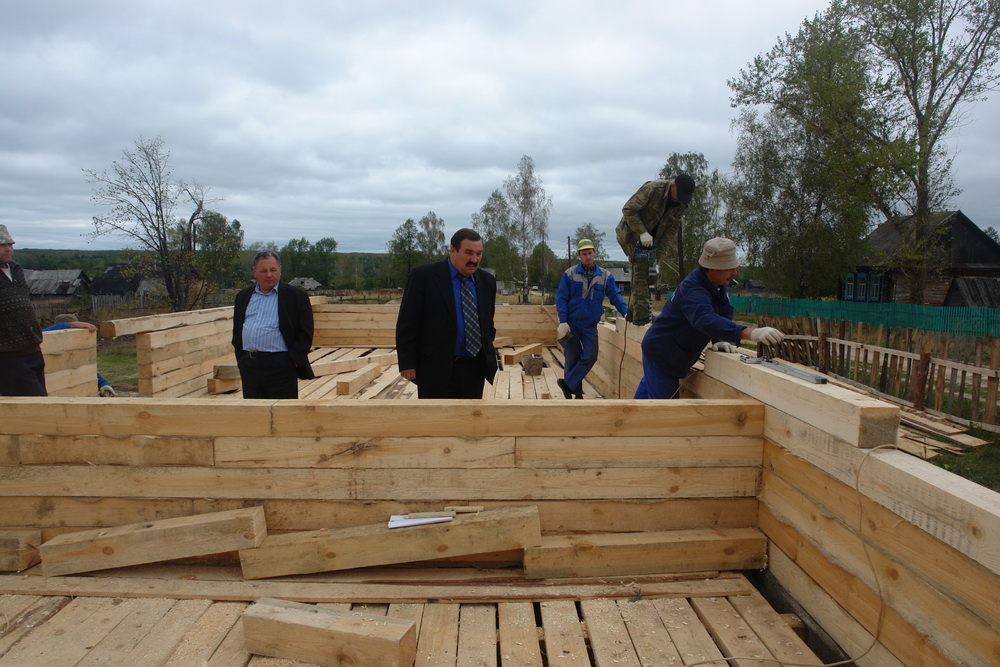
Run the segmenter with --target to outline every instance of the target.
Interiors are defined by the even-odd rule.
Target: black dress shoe
[[[563,379],[557,379],[557,383],[563,394],[565,399],[569,400],[573,399],[573,393]]]
[[[582,393],[575,395],[575,399],[581,399],[581,401],[584,397]]]

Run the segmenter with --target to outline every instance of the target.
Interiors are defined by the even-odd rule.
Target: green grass
[[[943,453],[929,462],[990,489],[1000,492],[1000,434],[984,430],[970,429],[969,434],[989,442],[989,444],[969,450],[962,454]]]
[[[98,370],[119,393],[124,391],[129,392],[137,391],[137,369],[136,352],[134,347],[115,346],[97,350],[97,364]]]

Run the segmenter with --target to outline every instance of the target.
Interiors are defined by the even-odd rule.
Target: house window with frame
[[[867,274],[857,274],[856,300],[861,301],[867,300]]]
[[[882,276],[879,274],[871,274],[869,277],[869,293],[868,300],[872,302],[881,302],[881,290]]]
[[[847,278],[844,288],[844,300],[854,300],[854,290],[856,274],[850,273]]]

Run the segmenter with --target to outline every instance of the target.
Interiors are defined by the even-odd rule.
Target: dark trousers
[[[484,379],[482,371],[482,362],[481,358],[456,357],[447,386],[438,388],[434,390],[426,388],[418,382],[418,399],[434,399],[438,398],[453,399],[482,399]],[[481,350],[480,355],[484,354]]]
[[[245,399],[298,399],[298,385],[295,365],[287,352],[266,353],[254,352],[244,352],[237,361],[240,372],[243,395]]]
[[[0,353],[0,395],[7,396],[47,396],[44,369],[45,364],[43,355],[40,348],[28,354]]]

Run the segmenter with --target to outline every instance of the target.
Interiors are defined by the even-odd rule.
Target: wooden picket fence
[[[889,400],[921,410],[951,417],[990,430],[997,430],[997,403],[1000,380],[1000,339],[956,335],[841,321],[764,316],[758,319],[761,325],[777,327],[786,333],[786,339],[779,347],[778,356],[793,362],[815,367],[821,372],[865,388]]]

